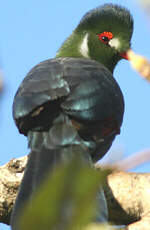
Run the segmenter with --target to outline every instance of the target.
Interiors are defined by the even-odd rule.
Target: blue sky
[[[0,104],[0,112],[1,116],[0,129],[1,148],[0,165],[4,164],[12,158],[19,157],[25,155],[30,151],[27,148],[27,142],[25,137],[19,134],[12,118],[12,106],[13,98],[18,87],[22,80],[30,69],[39,62],[55,56],[56,52],[61,45],[65,38],[69,36],[72,31],[76,26],[83,15],[89,10],[95,7],[111,1],[95,0],[79,0],[73,1],[67,0],[61,1],[56,0],[54,1],[46,0],[42,1],[32,0],[21,1],[18,0],[14,1],[1,1],[0,30],[1,34],[0,39],[0,63],[4,74],[5,88]],[[128,62],[124,60],[119,63],[115,70],[114,75],[118,82],[123,92],[125,100],[125,113],[124,120],[120,135],[116,139],[108,156],[111,157],[111,153],[119,149],[123,152],[123,157],[126,157],[133,153],[150,148],[150,123],[149,119],[150,115],[150,108],[149,104],[150,92],[150,85],[145,81],[136,73],[131,68]],[[150,59],[150,48],[149,44],[150,36],[149,24],[146,17],[143,12],[134,1],[124,0],[116,0],[110,2],[121,4],[127,7],[132,12],[135,22],[135,27],[132,42],[132,48],[137,52],[144,55]],[[150,162],[137,168],[136,171],[145,172],[149,172]],[[0,224],[0,230],[10,229],[7,226]]]

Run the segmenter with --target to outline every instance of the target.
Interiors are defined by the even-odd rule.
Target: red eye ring
[[[98,35],[99,39],[105,44],[109,44],[107,43],[113,38],[113,34],[110,32],[104,31],[103,33],[99,34]]]

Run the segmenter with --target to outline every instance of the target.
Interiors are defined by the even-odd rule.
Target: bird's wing
[[[112,117],[116,117],[120,125],[122,121],[122,118],[124,110],[124,101],[122,93],[117,83],[109,70],[99,63],[88,59],[70,59],[65,63],[66,69],[66,73],[64,79],[69,83],[70,89],[74,88],[73,89],[66,99],[62,102],[61,106],[65,111],[68,115],[69,114],[77,119],[80,119],[88,122],[97,121],[101,121],[108,118]],[[70,75],[67,66],[70,66],[71,71]],[[74,83],[75,87],[72,87]]]
[[[54,59],[51,59],[46,61],[42,62],[34,67],[27,75],[24,79],[19,88],[15,96],[13,106],[13,117],[21,133],[27,134],[28,129],[31,129],[36,127],[40,129],[47,121],[47,126],[50,125],[50,121],[57,112],[59,112],[59,106],[60,100],[68,95],[71,92],[67,83],[63,78],[63,67],[60,62]],[[40,120],[38,115],[41,115]]]
[[[51,59],[43,62],[36,66],[29,72],[17,91],[14,101],[13,108],[13,116],[20,131],[26,135],[29,130],[48,130],[54,120],[62,111],[66,114],[78,120],[90,122],[100,121],[110,117],[117,117],[117,118],[121,124],[123,110],[122,105],[123,98],[120,89],[109,71],[98,63],[87,59],[69,58],[59,58],[57,59]]]

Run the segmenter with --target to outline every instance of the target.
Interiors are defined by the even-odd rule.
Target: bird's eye
[[[112,38],[113,38],[113,34],[110,32],[104,31],[103,33],[99,34],[98,35],[99,39],[105,44],[107,45]]]

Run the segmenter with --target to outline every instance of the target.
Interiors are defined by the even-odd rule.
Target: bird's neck
[[[73,32],[70,37],[66,40],[58,51],[56,55],[56,57],[67,57],[84,58],[90,58],[88,52],[88,34],[83,33]]]

